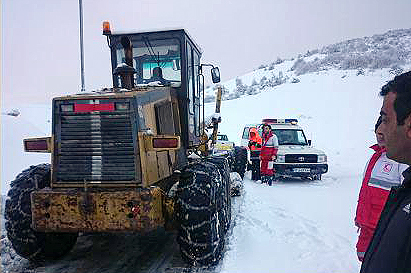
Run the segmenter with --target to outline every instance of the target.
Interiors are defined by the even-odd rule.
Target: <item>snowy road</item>
[[[347,273],[359,271],[359,264],[356,259],[355,248],[356,233],[352,223],[352,209],[356,206],[352,202],[356,195],[355,189],[358,177],[354,176],[350,177],[325,175],[322,181],[280,181],[270,187],[250,180],[248,172],[244,181],[244,191],[242,196],[233,199],[233,224],[229,231],[224,258],[217,267],[206,269],[187,268],[181,259],[174,233],[156,233],[146,237],[134,235],[118,234],[85,235],[81,236],[72,252],[62,260],[41,265],[30,264],[25,260],[12,264],[4,260],[6,256],[2,254],[2,261],[4,272],[43,272],[47,273],[92,272],[146,272],[150,273],[159,272],[169,273],[180,272],[200,272],[204,273],[221,272],[294,272],[342,272]]]
[[[238,211],[235,215],[235,225],[229,240],[228,249],[224,259],[222,272],[359,272],[359,264],[356,259],[355,252],[356,234],[352,222],[353,215],[350,214],[355,203],[345,202],[356,196],[355,188],[352,192],[341,189],[354,185],[357,177],[335,179],[331,176],[324,176],[323,181],[281,181],[270,187],[250,180],[246,178],[244,182],[245,193],[238,201]],[[340,193],[341,201],[336,198],[338,190]]]

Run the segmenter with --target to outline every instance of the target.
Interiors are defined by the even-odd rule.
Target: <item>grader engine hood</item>
[[[116,99],[106,99],[96,98],[94,99],[63,100],[55,101],[54,106],[53,132],[55,144],[53,158],[53,182],[57,185],[61,183],[83,184],[92,183],[141,183],[141,174],[137,171],[140,164],[139,157],[135,156],[138,152],[138,143],[133,136],[133,131],[136,131],[136,118],[133,112],[133,105],[130,98]]]
[[[148,187],[171,175],[175,169],[186,162],[185,155],[185,148],[181,141],[180,117],[178,104],[177,89],[170,87],[146,87],[136,88],[129,92],[108,93],[97,95],[79,95],[56,98],[53,103],[52,165],[51,178],[51,188],[76,188],[103,187],[113,188],[130,187]]]

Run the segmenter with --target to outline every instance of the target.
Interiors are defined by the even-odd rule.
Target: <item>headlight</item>
[[[277,157],[276,162],[281,163],[285,163],[285,155],[277,155]]]
[[[327,162],[327,156],[325,155],[318,155],[318,163],[323,163]]]

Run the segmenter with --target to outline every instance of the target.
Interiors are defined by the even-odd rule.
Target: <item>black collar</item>
[[[411,167],[409,167],[401,174],[404,176],[404,180],[403,183],[402,183],[405,188],[411,188]]]

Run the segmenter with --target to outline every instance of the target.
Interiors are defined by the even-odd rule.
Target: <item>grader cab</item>
[[[224,244],[224,238],[231,221],[230,180],[229,171],[234,168],[227,162],[238,162],[235,168],[245,170],[245,159],[229,160],[223,156],[207,156],[204,111],[204,83],[203,68],[210,65],[200,64],[201,50],[183,29],[140,33],[112,33],[106,22],[102,32],[106,36],[111,55],[113,87],[92,92],[53,98],[52,137],[24,139],[25,150],[29,152],[51,152],[51,163],[33,166],[23,172],[12,182],[6,203],[6,223],[7,235],[18,254],[31,260],[42,260],[58,258],[70,251],[75,243],[79,232],[137,232],[142,233],[162,228],[174,228],[179,231],[177,237],[183,259],[192,264],[207,264],[219,262]],[[212,66],[211,73],[214,83],[219,81],[219,69]],[[218,121],[214,120],[214,131]]]

